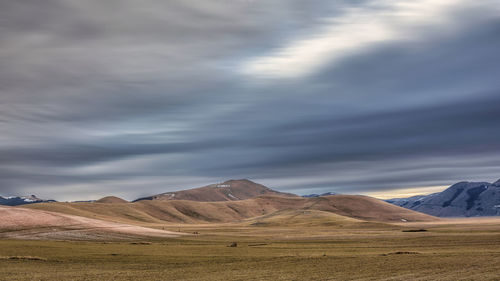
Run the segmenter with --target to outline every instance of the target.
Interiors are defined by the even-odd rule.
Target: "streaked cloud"
[[[331,191],[368,194],[402,192],[409,188],[443,186],[462,180],[496,181],[500,176],[499,90],[500,4],[498,0],[474,2],[457,1],[326,1],[322,0],[234,1],[110,1],[8,1],[0,4],[0,195],[34,194],[61,200],[73,200],[111,194],[133,199],[141,196],[235,178],[250,178],[277,189],[302,194]]]
[[[350,55],[374,48],[383,43],[388,43],[392,41],[412,41],[424,37],[426,33],[440,31],[453,32],[460,19],[454,17],[453,11],[457,6],[461,8],[468,3],[468,1],[457,0],[392,1],[375,1],[365,5],[345,8],[340,15],[336,15],[330,18],[325,18],[318,28],[302,38],[293,39],[288,43],[267,55],[250,59],[242,65],[242,72],[253,76],[262,77],[291,78],[298,77],[315,72],[322,66],[329,65]]]

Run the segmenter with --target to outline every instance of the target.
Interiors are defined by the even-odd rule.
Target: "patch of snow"
[[[236,200],[240,199],[236,197],[230,193],[228,193],[228,196],[234,199],[238,199]]]

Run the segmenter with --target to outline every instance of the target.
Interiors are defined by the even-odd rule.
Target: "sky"
[[[113,194],[128,199],[246,177],[280,191],[304,194],[332,191],[349,194],[367,194],[385,198],[438,191],[458,181],[495,181],[500,178],[500,0],[467,1],[461,0],[382,1],[272,0],[208,0],[132,1],[132,0],[0,1],[0,195],[35,195],[58,200],[87,200]]]

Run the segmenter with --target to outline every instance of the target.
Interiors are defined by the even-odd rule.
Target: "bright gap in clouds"
[[[444,190],[449,186],[429,186],[427,187],[417,187],[397,189],[387,190],[382,190],[374,192],[365,192],[361,194],[381,199],[404,198],[420,195],[426,195],[439,192]]]
[[[378,2],[367,6],[346,9],[343,15],[327,20],[318,32],[307,38],[300,38],[272,52],[268,55],[255,57],[245,61],[241,67],[241,73],[259,78],[294,78],[309,74],[325,64],[334,62],[347,54],[366,49],[383,42],[413,40],[418,38],[419,27],[450,27],[445,24],[449,19],[449,13],[455,5],[464,4],[462,0],[425,0],[423,1],[390,1],[383,4]]]

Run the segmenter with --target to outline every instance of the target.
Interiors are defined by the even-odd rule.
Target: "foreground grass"
[[[0,280],[500,280],[500,233],[496,229],[461,232],[456,228],[436,229],[423,233],[403,233],[398,229],[381,231],[366,235],[346,235],[342,236],[280,239],[281,228],[255,228],[254,233],[260,230],[267,235],[234,235],[245,230],[232,229],[222,230],[218,228],[211,231],[204,229],[208,233],[181,239],[153,240],[146,243],[123,242],[76,242],[0,240]],[[233,241],[238,242],[238,247],[226,247]]]

